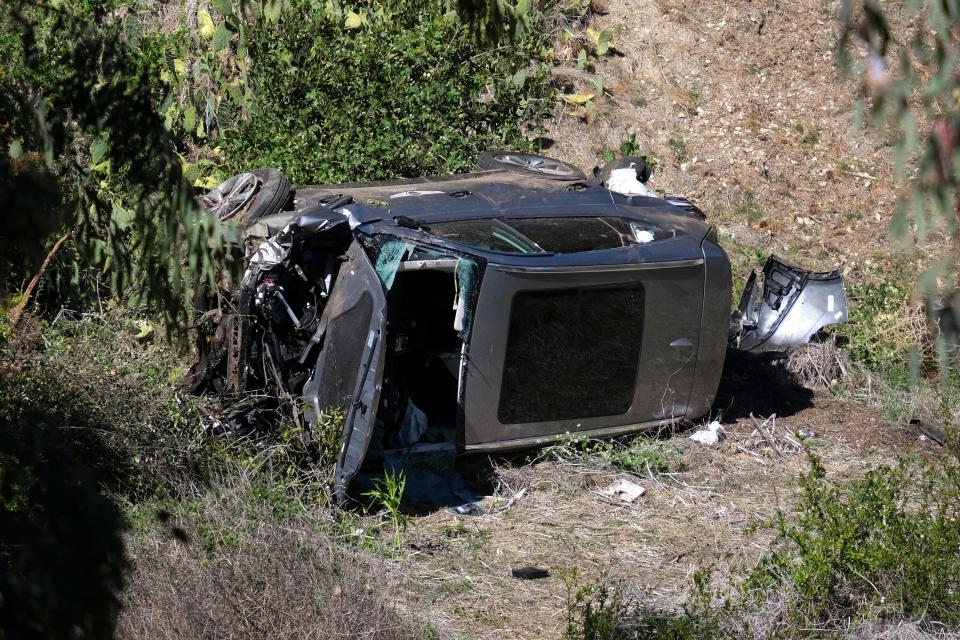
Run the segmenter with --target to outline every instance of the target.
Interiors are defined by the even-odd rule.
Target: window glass
[[[513,299],[497,416],[502,424],[538,422],[625,414],[632,404],[640,355],[644,308],[644,292],[641,284],[610,287],[520,292]]]
[[[526,254],[547,252],[530,239],[524,236],[502,221],[495,218],[445,222],[430,224],[429,229],[430,233],[438,237],[458,242],[465,245],[481,249],[506,253]]]
[[[510,225],[524,235],[533,239],[549,253],[571,253],[628,246],[633,243],[628,226],[622,219],[614,217],[585,217],[581,218],[533,218],[508,220]]]
[[[436,236],[477,248],[504,253],[526,254],[533,253],[571,253],[616,248],[645,243],[671,236],[672,232],[650,225],[622,219],[614,216],[600,217],[550,217],[497,219],[493,218],[432,223],[429,227],[429,232]]]

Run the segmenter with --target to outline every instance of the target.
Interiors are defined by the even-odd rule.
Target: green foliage
[[[403,471],[394,472],[387,469],[382,477],[374,480],[374,487],[362,495],[370,498],[385,510],[390,524],[393,530],[393,553],[399,551],[402,533],[409,524],[410,517],[401,511],[401,506],[406,484],[406,479]]]
[[[830,483],[818,458],[810,454],[810,470],[800,477],[801,496],[792,519],[781,516],[775,525],[777,533],[771,552],[755,569],[745,589],[770,593],[780,591],[789,595],[788,622],[842,629],[852,622],[874,618],[920,620],[931,626],[960,624],[960,530],[955,520],[960,510],[960,469],[955,461],[902,461],[896,466],[875,468],[861,478],[846,484]]]
[[[599,31],[591,28],[587,28],[586,33],[587,37],[592,45],[593,49],[597,56],[605,56],[613,49],[613,37],[610,31],[605,29]]]
[[[113,3],[103,0],[74,3],[5,4],[0,15],[0,52],[5,62],[0,72],[0,120],[8,124],[0,134],[0,199],[3,209],[12,213],[11,234],[2,236],[0,254],[4,255],[0,280],[6,288],[10,276],[36,266],[32,263],[52,232],[69,228],[76,241],[78,262],[101,269],[113,293],[132,292],[158,309],[171,327],[184,317],[187,287],[197,278],[212,280],[219,235],[215,221],[199,216],[183,177],[174,144],[157,109],[164,92],[152,70],[149,43],[142,47],[136,31],[112,13]]]
[[[851,355],[855,360],[864,364],[872,370],[885,373],[909,371],[911,364],[911,351],[916,348],[919,337],[910,327],[905,326],[906,312],[910,305],[911,287],[904,272],[900,272],[883,278],[866,278],[847,282],[849,317],[848,324],[837,326],[837,333],[847,338]]]
[[[456,11],[469,29],[474,40],[479,43],[494,44],[522,38],[536,26],[531,16],[532,3],[528,0],[518,0],[514,3],[504,0],[456,0]]]
[[[194,500],[187,503],[182,511],[186,521],[203,557],[207,557],[223,550],[239,547],[241,540],[239,531],[234,527],[213,519],[205,517],[205,506],[202,500]]]
[[[641,150],[641,146],[637,141],[635,131],[622,139],[617,149],[610,149],[605,146],[602,152],[603,162],[608,163],[614,161],[618,157],[637,156]],[[642,155],[640,156],[649,167],[655,169],[658,163],[657,159],[651,155]]]
[[[441,5],[370,4],[370,24],[353,30],[303,1],[282,13],[276,26],[262,25],[247,32],[247,45],[251,62],[249,82],[255,96],[249,118],[221,137],[231,170],[266,165],[279,167],[294,182],[330,182],[410,176],[469,169],[479,152],[492,147],[528,149],[523,125],[536,123],[552,109],[552,94],[546,83],[547,67],[535,64],[547,45],[543,36],[530,35],[512,46],[493,50],[478,49],[457,19],[443,12]]]
[[[346,412],[343,406],[336,406],[327,409],[317,417],[316,425],[312,430],[312,440],[315,445],[318,456],[316,464],[319,468],[333,469],[338,460],[342,437],[342,430]]]
[[[217,448],[195,438],[201,417],[197,401],[178,397],[173,383],[179,379],[178,357],[168,346],[135,339],[142,327],[138,320],[115,313],[98,316],[89,315],[77,321],[62,319],[43,327],[44,349],[22,353],[0,350],[0,370],[11,373],[0,378],[0,415],[14,424],[33,425],[61,433],[72,446],[81,462],[96,470],[103,487],[128,501],[137,502],[162,491],[175,496],[186,479],[203,478],[221,466],[224,456]]]
[[[568,597],[568,620],[564,634],[566,640],[619,640],[626,637],[626,631],[623,627],[630,615],[630,608],[622,602],[619,595],[615,593],[611,594],[606,585],[588,585],[578,589],[572,598]]]
[[[677,164],[683,164],[688,158],[688,152],[685,139],[679,133],[674,133],[667,139],[667,145],[674,154]]]
[[[960,20],[960,5],[954,2],[910,2],[901,23],[903,31],[893,35],[884,13],[894,10],[874,0],[861,3],[845,0],[839,15],[842,28],[838,51],[841,64],[851,75],[860,79],[856,114],[867,112],[873,125],[888,132],[893,148],[898,181],[909,186],[899,203],[891,228],[894,239],[924,241],[938,228],[951,240],[940,256],[934,256],[926,272],[917,282],[919,292],[927,298],[931,311],[944,302],[960,312],[960,262],[960,219],[957,215],[957,200],[960,172],[960,76],[957,72],[960,47],[960,32],[955,28]],[[868,51],[865,58],[859,54],[861,45]]]
[[[683,471],[686,467],[678,451],[673,447],[661,441],[642,436],[622,440],[601,440],[574,437],[543,449],[540,455],[545,458],[564,462],[596,462],[605,463],[639,476]]]
[[[567,589],[567,620],[563,636],[565,640],[673,640],[730,639],[743,637],[744,629],[736,606],[728,599],[721,598],[711,587],[709,573],[699,569],[693,576],[694,584],[686,600],[678,610],[665,610],[647,606],[625,598],[605,583],[584,585],[576,590],[577,572],[565,577]]]
[[[161,310],[169,326],[184,318],[187,288],[199,278],[210,282],[222,253],[218,225],[196,213],[191,186],[207,188],[230,173],[260,165],[276,165],[297,182],[335,181],[442,173],[470,168],[478,152],[494,147],[529,149],[525,136],[554,106],[544,57],[549,55],[548,43],[538,27],[540,16],[528,3],[496,2],[491,30],[513,42],[490,50],[474,44],[484,18],[474,11],[465,24],[441,2],[421,5],[378,2],[352,7],[306,0],[219,0],[195,10],[196,26],[159,32],[124,0],[85,0],[79,3],[6,4],[0,14],[0,51],[6,62],[0,69],[0,119],[9,125],[0,132],[0,200],[11,215],[0,243],[0,299],[12,295],[7,283],[26,281],[55,237],[69,230],[70,239],[49,271],[51,302],[85,305],[106,289]],[[468,3],[472,7],[491,18],[486,3]]]

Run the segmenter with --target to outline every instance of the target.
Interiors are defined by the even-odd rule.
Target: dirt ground
[[[931,445],[910,428],[891,424],[860,404],[730,367],[714,410],[726,427],[727,438],[710,448],[688,439],[689,432],[668,436],[686,468],[679,473],[633,477],[606,465],[558,462],[496,463],[497,495],[483,500],[484,516],[459,516],[442,509],[414,520],[395,568],[400,606],[426,615],[446,636],[476,638],[557,638],[565,625],[568,584],[575,569],[580,585],[604,578],[627,586],[645,602],[660,606],[678,603],[698,568],[712,567],[720,574],[752,565],[767,546],[771,532],[755,528],[794,500],[797,474],[807,467],[806,455],[795,443],[803,431],[834,477],[853,477],[872,465]],[[634,132],[641,151],[661,160],[649,186],[688,196],[721,228],[731,251],[779,253],[814,269],[843,265],[848,278],[878,265],[890,269],[891,251],[887,232],[897,196],[889,146],[874,133],[853,131],[854,83],[839,77],[834,65],[837,1],[757,2],[742,0],[686,3],[675,0],[610,0],[592,25],[613,32],[616,52],[584,71],[569,72],[571,92],[598,93],[591,82],[601,78],[609,97],[595,99],[595,110],[586,122],[560,108],[549,133],[549,154],[591,169],[604,152]],[[641,484],[647,492],[630,505],[601,493],[621,477]],[[549,570],[549,578],[516,580],[510,570],[529,565]],[[523,489],[523,493],[507,510],[502,507]],[[750,413],[765,426],[763,436]]]
[[[570,81],[570,91],[600,95],[591,81],[601,78],[608,96],[595,98],[596,110],[587,123],[560,108],[547,137],[555,143],[547,152],[589,169],[599,162],[604,148],[614,149],[633,132],[642,153],[651,153],[661,161],[649,186],[688,196],[710,215],[726,238],[778,252],[812,268],[843,265],[848,273],[872,268],[877,262],[889,264],[891,250],[887,233],[898,195],[889,145],[874,131],[853,129],[856,82],[841,78],[835,66],[837,0],[800,0],[788,3],[714,0],[692,3],[675,0],[613,0],[603,3],[608,14],[593,18],[594,28],[610,30],[617,54],[603,58]],[[572,59],[572,50],[560,50]]]

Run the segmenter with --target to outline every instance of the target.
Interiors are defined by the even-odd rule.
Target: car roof
[[[336,195],[351,196],[352,203],[334,206],[351,217],[353,225],[405,217],[424,223],[494,217],[537,217],[616,216],[665,224],[702,238],[707,226],[682,209],[660,198],[625,196],[610,191],[596,181],[580,179],[554,179],[512,171],[492,170],[474,173],[385,181],[299,186],[294,189],[294,211],[285,211],[262,221],[272,233],[302,213],[315,208]]]
[[[506,171],[495,170],[469,174],[428,177],[404,180],[297,187],[295,191],[295,209],[307,208],[332,195],[349,195],[358,203],[389,209],[391,216],[405,216],[418,219],[450,219],[509,215],[525,209],[540,209],[560,206],[596,208],[606,207],[612,215],[617,215],[610,192],[598,184],[579,180],[558,180]]]

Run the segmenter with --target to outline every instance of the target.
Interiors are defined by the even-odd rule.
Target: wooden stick
[[[26,307],[29,303],[43,275],[48,268],[53,259],[73,232],[71,228],[59,238],[44,259],[40,267],[28,284],[24,292],[23,299],[15,306],[8,311],[8,321],[11,329],[15,329],[22,317]]]
[[[749,416],[756,428],[768,443],[776,454],[781,457],[782,453],[773,435],[765,429],[763,425],[770,421],[771,418],[769,416],[762,425],[760,422],[751,412]],[[776,416],[773,413],[771,417]]]

